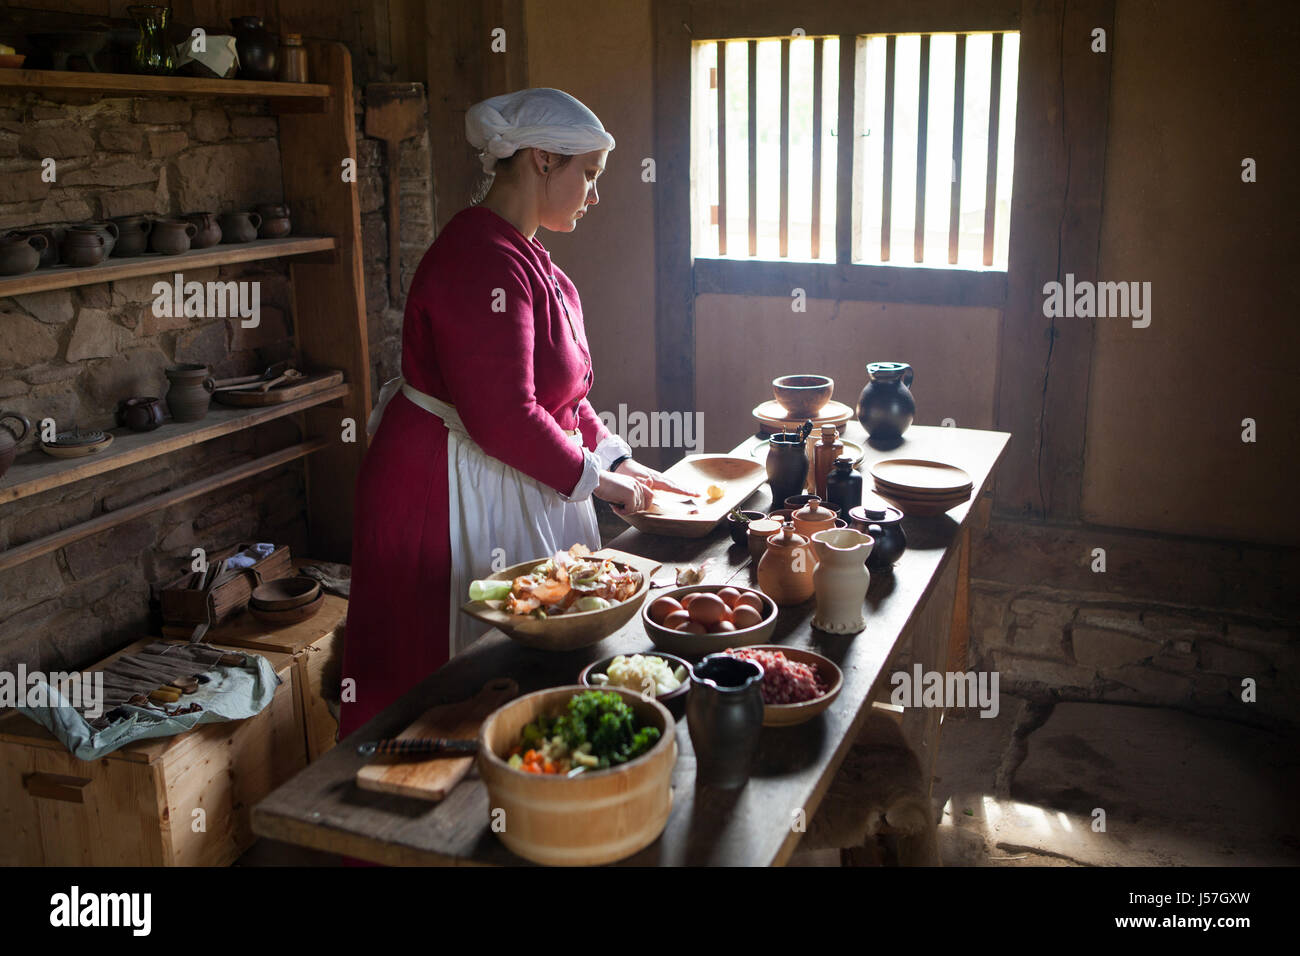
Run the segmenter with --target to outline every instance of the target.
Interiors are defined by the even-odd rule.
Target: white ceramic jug
[[[811,538],[819,560],[814,575],[816,610],[812,623],[815,628],[831,633],[850,634],[862,631],[866,626],[863,608],[871,577],[864,563],[874,544],[874,539],[869,535],[853,529],[830,529],[814,533]]]

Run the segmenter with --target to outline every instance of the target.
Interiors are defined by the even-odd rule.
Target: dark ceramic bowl
[[[747,546],[748,532],[748,522],[739,522],[728,513],[727,520],[730,536],[734,543],[743,547]],[[767,517],[762,511],[742,510],[740,513],[751,521]]]
[[[656,697],[657,701],[667,707],[674,717],[681,718],[684,714],[686,696],[690,688],[691,666],[680,657],[660,651],[640,651],[641,656],[652,656],[664,659],[674,672],[679,666],[686,669],[686,677],[678,688],[666,694]],[[586,687],[605,689],[610,685],[597,683],[592,679],[594,675],[606,673],[608,667],[614,659],[614,655],[591,663],[581,671],[578,677],[578,683]],[[625,688],[633,693],[639,693],[639,689]]]
[[[778,377],[772,383],[775,399],[787,412],[793,418],[814,418],[832,397],[834,381],[828,376],[809,374],[795,374]]]

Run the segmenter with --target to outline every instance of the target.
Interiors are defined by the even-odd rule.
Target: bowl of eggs
[[[642,623],[650,640],[658,649],[681,657],[694,658],[732,648],[766,643],[774,629],[778,609],[770,597],[756,589],[718,585],[695,585],[673,589],[643,606],[641,612]]]

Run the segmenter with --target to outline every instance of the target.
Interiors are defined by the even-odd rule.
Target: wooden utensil
[[[389,259],[389,291],[391,299],[396,300],[401,296],[401,279],[399,193],[400,142],[418,134],[426,112],[426,105],[423,87],[416,83],[371,83],[366,86],[365,132],[367,136],[384,140],[387,164],[387,188]]]
[[[215,393],[213,398],[220,404],[242,407],[254,407],[280,404],[321,391],[331,388],[343,382],[343,374],[340,370],[311,374],[265,392],[256,390],[250,391],[245,388],[238,388]]]
[[[264,372],[255,375],[241,376],[216,380],[214,392],[229,390],[278,378],[283,373],[292,366],[288,360],[270,365]]]
[[[450,757],[440,756],[418,761],[398,756],[376,758],[358,771],[356,777],[357,785],[362,789],[439,802],[468,772],[474,761],[474,755]],[[482,721],[500,706],[518,695],[519,689],[515,681],[505,677],[487,682],[477,695],[467,700],[434,706],[398,735],[397,740],[428,738],[459,739],[477,738]]]

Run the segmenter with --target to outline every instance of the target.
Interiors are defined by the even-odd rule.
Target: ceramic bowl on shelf
[[[783,408],[790,418],[815,418],[831,398],[834,386],[834,380],[824,375],[808,374],[794,374],[781,376],[773,380],[772,385],[776,402]]]
[[[5,54],[0,56],[0,69],[18,69],[22,67],[23,63],[26,59],[26,56],[22,54]]]
[[[252,591],[248,605],[255,610],[272,612],[294,609],[315,601],[321,595],[321,584],[313,578],[305,576],[295,576],[268,581],[258,586]]]
[[[661,651],[639,651],[640,655],[656,657],[665,661],[671,670],[685,667],[685,678],[678,688],[666,693],[654,695],[657,701],[667,707],[676,718],[681,718],[684,713],[686,695],[690,688],[690,666],[684,659]],[[609,684],[600,682],[595,679],[596,675],[604,675],[616,656],[610,656],[587,665],[579,674],[578,683],[586,687],[601,689],[611,689]],[[626,688],[639,693],[641,688]],[[629,657],[633,655],[620,655]]]
[[[306,603],[277,610],[264,609],[254,605],[250,601],[249,610],[256,619],[265,624],[279,627],[295,624],[313,617],[321,608],[324,602],[324,593],[318,590],[315,598]]]

